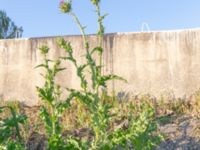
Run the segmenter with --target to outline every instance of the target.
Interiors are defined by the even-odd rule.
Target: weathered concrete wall
[[[116,81],[111,84],[111,89],[118,91],[123,91],[136,93],[150,93],[156,95],[166,92],[173,91],[175,96],[179,97],[185,95],[190,95],[200,87],[200,30],[196,29],[191,30],[162,32],[136,33],[130,33],[108,34],[104,36],[104,43],[105,51],[103,61],[105,66],[104,73],[114,73],[120,75],[128,80],[128,84]],[[53,58],[64,54],[64,50],[59,49],[56,44],[56,37],[49,37],[45,38],[35,38],[11,40],[0,40],[0,98],[7,100],[20,100],[30,105],[37,104],[38,100],[35,85],[41,85],[43,80],[39,74],[42,69],[34,69],[34,67],[42,62],[42,59],[38,48],[43,45],[47,45],[51,48],[50,57]],[[59,82],[66,86],[75,88],[80,84],[73,67],[69,62],[65,64],[67,70],[59,75]],[[66,36],[65,39],[71,41],[74,51],[75,56],[79,58],[80,63],[84,61],[82,55],[84,53],[81,36]],[[87,37],[92,44],[91,47],[94,47],[97,40],[96,36],[91,35]]]

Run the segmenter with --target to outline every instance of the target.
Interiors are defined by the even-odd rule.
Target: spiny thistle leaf
[[[59,115],[63,113],[66,109],[70,107],[70,101],[63,101],[65,102],[61,102],[57,104],[57,110],[59,114]]]
[[[89,65],[85,64],[80,66],[77,68],[77,75],[80,77],[81,81],[81,87],[84,89],[88,88],[87,87],[87,79],[86,81],[84,74],[83,76],[84,70],[84,69]]]
[[[47,91],[46,90],[46,89],[41,88],[37,87],[37,90],[39,94],[39,96],[41,99],[46,101],[50,103],[53,101],[53,97],[51,91],[53,90],[51,89]]]
[[[39,64],[41,65],[37,65],[35,68],[35,69],[38,68],[43,68],[41,67],[46,68],[48,67],[44,64]]]
[[[52,122],[49,116],[50,116],[50,115],[47,110],[43,105],[40,109],[40,115],[41,119],[45,122],[45,127],[49,134],[51,134],[52,130],[51,131],[52,127]]]
[[[70,57],[65,57],[66,60],[69,60],[75,64],[76,62],[76,60],[74,58]]]
[[[100,53],[101,55],[103,51],[103,48],[101,47],[96,47],[91,51],[91,55],[96,52]]]
[[[72,89],[67,89],[70,93],[70,94],[67,99],[66,101],[70,101],[74,98],[77,98],[84,102],[85,104],[90,105],[91,104],[93,100],[91,99],[89,95],[91,94],[87,93],[83,93],[83,92]]]
[[[123,78],[119,76],[115,75],[103,75],[105,76],[101,76],[98,81],[98,84],[101,86],[106,87],[106,82],[112,80],[118,80],[126,82],[128,81]]]
[[[55,71],[55,73],[61,72],[62,71],[66,69],[67,68],[56,68]]]

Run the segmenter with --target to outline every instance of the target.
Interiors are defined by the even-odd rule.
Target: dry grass
[[[135,106],[138,110],[137,109],[138,114],[140,112],[139,107],[142,103],[145,103],[149,105],[154,108],[157,116],[167,115],[172,114],[189,114],[193,116],[198,116],[200,112],[200,91],[195,92],[192,96],[191,96],[187,99],[182,99],[178,98],[178,99],[161,96],[160,100],[148,94],[144,95],[139,95],[133,96],[127,100],[118,100],[117,97],[110,97],[108,96],[104,97],[104,102],[108,102],[113,104],[114,108],[112,113],[120,112],[121,117],[129,112],[130,112],[130,105]],[[78,100],[74,100],[70,108],[71,109],[66,110],[62,118],[61,119],[65,129],[71,129],[69,130],[77,129],[81,127],[83,127],[87,128],[89,125],[88,111],[84,105]],[[14,107],[18,113],[23,113],[27,115],[29,125],[30,123],[31,129],[35,129],[40,132],[41,130],[41,134],[43,132],[42,123],[39,116],[39,110],[40,106],[29,107],[22,104],[16,101],[0,101],[0,106],[3,106],[8,105]],[[6,117],[10,115],[9,111],[4,111],[6,112],[1,113],[1,119]]]

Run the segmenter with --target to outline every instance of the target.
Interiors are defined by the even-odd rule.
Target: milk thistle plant
[[[20,127],[24,125],[26,121],[27,118],[28,117],[23,114],[21,114],[17,113],[14,107],[10,106],[4,106],[0,107],[0,113],[1,113],[8,110],[9,111],[11,115],[8,117],[4,119],[0,122],[0,150],[14,150],[12,149],[19,150],[25,150],[24,142],[22,136],[20,132],[21,128]]]
[[[155,140],[144,140],[138,137],[151,137],[146,135],[152,135],[153,132],[157,130],[156,125],[150,130],[147,129],[156,122],[152,123],[153,111],[152,109],[148,109],[143,112],[140,117],[130,117],[130,124],[128,130],[125,131],[121,129],[114,130],[109,130],[111,122],[113,122],[113,114],[111,113],[111,109],[114,109],[112,104],[104,102],[101,98],[101,90],[103,87],[106,91],[106,85],[107,81],[112,80],[119,80],[127,82],[123,78],[113,74],[107,75],[102,74],[103,63],[102,65],[103,44],[103,40],[104,30],[103,21],[106,16],[101,14],[100,7],[100,0],[90,0],[96,9],[96,13],[99,19],[97,20],[99,28],[97,33],[98,39],[98,44],[95,48],[91,49],[89,42],[85,33],[85,28],[80,22],[77,16],[72,10],[72,0],[66,1],[61,1],[60,6],[60,11],[71,16],[77,25],[82,35],[84,48],[85,48],[85,55],[86,63],[79,65],[77,59],[73,55],[73,50],[70,42],[65,41],[63,38],[58,41],[59,46],[67,52],[67,56],[62,58],[72,62],[76,69],[77,75],[80,79],[80,83],[82,90],[71,89],[67,88],[70,93],[70,100],[76,98],[80,100],[88,108],[90,116],[91,122],[90,127],[94,134],[93,139],[89,143],[87,149],[94,150],[103,149],[116,149],[120,146],[126,149],[130,149],[130,143],[134,149],[150,149],[157,144],[160,138],[155,136]],[[89,69],[91,79],[87,80],[85,77],[85,73],[86,69]],[[99,62],[95,61],[94,54],[98,54],[99,58]],[[142,120],[145,120],[147,124],[143,124],[143,128],[139,128],[141,125]],[[91,83],[91,85],[88,84]],[[150,113],[150,115],[147,114]]]
[[[42,75],[45,80],[45,84],[41,87],[37,87],[37,89],[39,96],[43,102],[43,105],[41,105],[40,110],[40,116],[43,121],[45,126],[47,139],[48,141],[46,149],[49,150],[59,150],[78,149],[82,149],[78,146],[84,147],[84,142],[80,143],[79,140],[73,137],[68,137],[65,140],[62,136],[62,131],[63,133],[62,126],[60,119],[61,120],[63,112],[70,106],[70,100],[72,100],[73,99],[69,96],[66,100],[62,100],[61,97],[62,91],[60,85],[55,82],[55,78],[59,72],[60,72],[66,69],[61,67],[60,66],[62,60],[63,59],[59,58],[55,60],[50,60],[48,57],[49,48],[47,46],[43,46],[39,49],[43,57],[44,61],[44,63],[37,66],[35,67],[38,68],[42,68],[46,71]]]
[[[46,46],[41,46],[40,51],[44,59],[44,63],[37,66],[36,68],[41,67],[45,69],[45,74],[41,76],[43,76],[45,80],[44,86],[42,87],[37,87],[37,90],[39,94],[39,97],[43,100],[46,105],[42,105],[40,109],[40,116],[41,118],[44,122],[48,140],[48,149],[63,149],[65,145],[65,143],[61,136],[61,130],[60,119],[64,110],[69,106],[69,105],[68,101],[63,102],[60,98],[60,96],[62,92],[59,85],[55,83],[55,78],[57,74],[61,71],[65,69],[60,67],[61,60],[60,59],[54,60],[50,60],[47,55],[50,49]]]

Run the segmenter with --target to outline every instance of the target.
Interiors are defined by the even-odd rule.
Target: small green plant
[[[123,141],[119,142],[119,143],[123,143],[123,145],[119,145],[126,149],[130,149],[133,148],[136,150],[150,150],[152,149],[161,142],[162,138],[163,139],[161,135],[157,133],[158,127],[157,121],[155,119],[155,113],[153,108],[146,104],[142,103],[139,107],[141,107],[139,109],[134,106],[135,105],[130,105],[130,111],[128,115],[129,123],[127,130],[121,130],[121,129],[113,133],[116,134],[116,133],[123,136],[120,137],[119,135],[119,139]],[[137,112],[140,111],[140,113],[139,114],[135,113]],[[111,141],[115,141],[116,138],[114,136],[114,140]]]
[[[24,125],[26,121],[27,117],[23,114],[18,114],[14,108],[15,107],[9,106],[3,106],[1,107],[0,108],[0,113],[7,110],[9,111],[11,115],[9,115],[11,116],[1,120],[0,125],[0,149],[3,148],[1,149],[11,150],[15,149],[20,150],[24,149],[24,142],[22,136],[20,132],[20,125]]]
[[[158,124],[155,115],[154,108],[142,101],[138,104],[138,103],[132,100],[128,100],[130,101],[123,101],[120,103],[116,103],[115,108],[112,108],[112,113],[113,111],[116,115],[114,117],[114,122],[113,128],[111,125],[110,128],[110,134],[109,134],[107,143],[102,147],[99,149],[125,149],[146,150],[151,150],[163,140],[163,136],[158,132]]]
[[[65,69],[60,67],[61,60],[60,59],[54,60],[49,60],[47,56],[49,49],[47,46],[44,46],[40,48],[41,54],[43,55],[44,59],[44,63],[37,66],[38,67],[36,68],[41,67],[45,69],[45,74],[41,76],[43,76],[45,80],[44,86],[42,87],[37,87],[37,90],[39,94],[39,97],[43,100],[46,105],[42,105],[40,109],[40,116],[44,122],[47,135],[48,139],[48,149],[54,150],[55,149],[64,149],[65,143],[65,142],[61,136],[61,130],[60,119],[64,110],[69,106],[69,102],[67,101],[62,101],[60,97],[62,92],[59,85],[55,83],[55,78],[57,74],[61,71]]]

